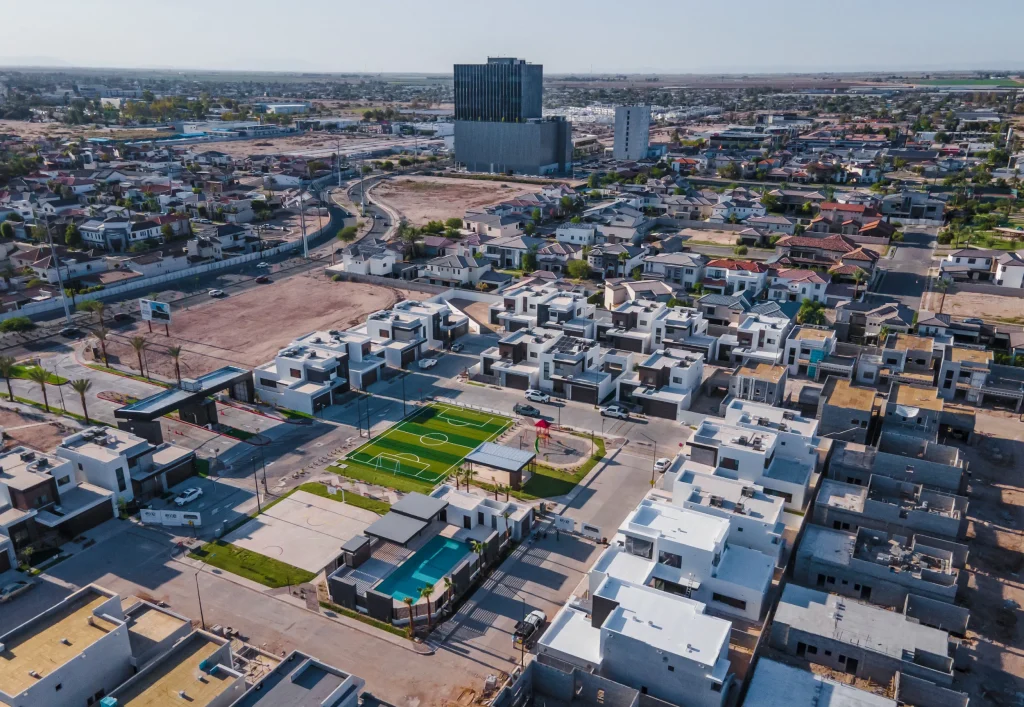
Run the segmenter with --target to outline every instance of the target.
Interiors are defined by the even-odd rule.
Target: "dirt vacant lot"
[[[301,275],[277,281],[270,285],[252,289],[217,300],[192,299],[187,309],[172,308],[171,337],[165,335],[162,326],[155,326],[151,334],[146,324],[140,321],[132,327],[117,330],[108,341],[107,348],[111,361],[137,371],[137,355],[128,343],[131,337],[141,335],[147,338],[146,360],[152,374],[174,380],[174,363],[167,352],[170,347],[179,346],[183,349],[180,361],[182,377],[194,377],[227,365],[236,365],[250,368],[271,360],[278,351],[297,337],[316,330],[347,329],[362,323],[370,312],[390,307],[402,299],[423,299],[426,294],[367,284],[331,281],[321,276]]]
[[[968,292],[955,292],[955,285],[947,291],[944,301],[940,292],[926,292],[922,299],[922,309],[931,312],[938,312],[941,300],[943,313],[961,317],[980,317],[991,322],[999,322],[1024,324],[1024,298],[1010,297]]]
[[[25,445],[41,451],[48,451],[53,449],[67,436],[78,430],[67,426],[62,423],[49,421],[42,412],[38,413],[24,413],[14,409],[0,408],[0,426],[3,430],[3,447],[7,448],[20,445]]]
[[[526,194],[538,192],[542,186],[520,183],[462,179],[456,178],[409,176],[380,183],[373,190],[374,197],[394,209],[413,225],[422,225],[431,220],[443,220],[453,217],[462,217],[467,210],[477,209]]]

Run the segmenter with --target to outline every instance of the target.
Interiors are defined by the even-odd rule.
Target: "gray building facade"
[[[543,80],[543,66],[512,58],[489,58],[486,64],[458,64],[454,66],[455,123],[454,127],[455,161],[470,171],[502,173],[546,174],[566,174],[571,168],[572,150],[571,125],[562,118],[543,119],[542,114]]]
[[[646,157],[649,147],[649,132],[651,112],[649,106],[617,106],[615,110],[613,157],[617,160],[640,160]]]

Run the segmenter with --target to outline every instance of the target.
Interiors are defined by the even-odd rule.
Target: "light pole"
[[[196,571],[194,576],[197,590],[197,596],[201,618],[201,625],[203,630],[206,630],[204,613],[202,607],[200,585],[199,586],[198,576],[209,561],[211,559],[215,556],[215,553],[211,553],[208,557],[208,559],[204,561]]]
[[[402,377],[402,381],[403,403],[403,419],[406,415],[406,391],[405,382],[406,376],[403,372]]]
[[[61,299],[65,315],[66,323],[69,327],[72,324],[67,299],[67,295],[63,283],[59,258],[54,246],[48,218],[44,214],[43,218],[46,230],[47,238],[51,254],[53,258],[61,294]],[[33,219],[38,223],[38,219],[35,214],[34,208],[32,211]]]
[[[654,455],[652,461],[652,470],[651,487],[653,488],[655,484],[655,478],[657,458],[657,442],[644,433],[642,432],[637,432],[642,436],[652,442],[654,446]]]
[[[259,497],[259,486],[258,477],[256,472],[255,459],[255,455],[252,459],[254,485],[258,509],[258,513],[262,513],[262,509]]]

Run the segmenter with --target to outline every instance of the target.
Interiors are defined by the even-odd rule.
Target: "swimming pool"
[[[438,585],[441,581],[469,551],[468,544],[438,535],[430,540],[426,544],[399,566],[374,589],[382,594],[391,595],[396,601],[403,601],[407,596],[418,601],[420,589],[427,584]]]

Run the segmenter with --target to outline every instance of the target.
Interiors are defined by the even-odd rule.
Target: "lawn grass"
[[[390,488],[404,492],[415,492],[428,493],[433,488],[434,483],[419,479],[381,471],[373,467],[346,459],[342,461],[346,468],[334,465],[327,466],[327,470],[352,479]]]
[[[523,486],[520,491],[511,491],[510,494],[520,500],[531,501],[562,496],[570,492],[604,458],[606,451],[604,439],[594,436],[595,447],[593,454],[577,469],[572,472],[543,465],[537,464],[531,477]],[[486,483],[474,482],[474,484],[493,492],[494,486]],[[577,433],[570,433],[574,436],[587,439],[588,435]]]
[[[136,380],[142,382],[169,389],[171,385],[163,382],[132,373],[112,368],[95,363],[85,364],[92,369]]]
[[[386,514],[391,508],[390,504],[384,501],[369,498],[350,491],[344,491],[344,503],[368,510],[381,515]],[[322,497],[341,502],[343,497],[341,493],[331,495],[324,484],[317,482],[308,482],[300,485],[297,489]]]
[[[306,583],[315,578],[314,574],[275,559],[218,540],[206,544],[188,555],[194,559],[204,561],[209,565],[251,580],[271,588],[278,588],[296,584]]]
[[[303,412],[282,408],[276,408],[275,411],[288,420],[315,420],[316,418],[312,415]]]
[[[15,365],[12,369],[11,378],[20,379],[30,380],[30,374],[40,367],[33,365]],[[63,385],[67,383],[68,379],[57,375],[46,370],[47,376],[47,383],[51,385]]]
[[[256,436],[256,433],[254,433],[236,428],[226,426],[223,434],[244,441]]]

